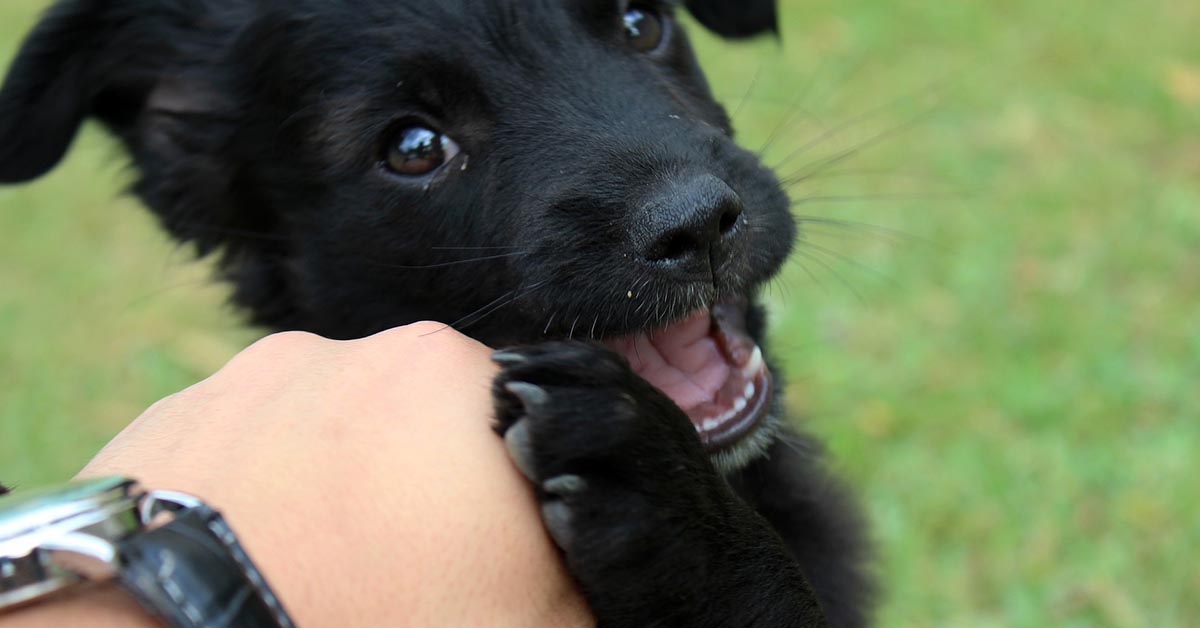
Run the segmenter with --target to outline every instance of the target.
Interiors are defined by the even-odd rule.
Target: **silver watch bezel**
[[[10,494],[0,498],[0,610],[30,603],[83,582],[105,581],[114,577],[120,565],[115,543],[146,528],[142,507],[146,493],[135,480],[121,477],[104,477],[73,482],[55,487]]]

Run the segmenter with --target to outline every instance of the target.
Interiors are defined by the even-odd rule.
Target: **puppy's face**
[[[704,442],[727,459],[744,458],[769,440],[770,376],[758,348],[757,286],[777,272],[795,237],[787,199],[771,172],[733,143],[728,118],[712,98],[670,2],[611,0],[268,1],[202,0],[171,4],[125,0],[98,9],[85,2],[61,2],[35,31],[0,94],[0,181],[31,179],[57,162],[82,118],[95,115],[126,142],[140,174],[135,189],[176,237],[222,253],[222,272],[235,284],[235,299],[266,325],[352,338],[418,319],[442,320],[494,346],[567,337],[604,341],[688,412]],[[741,37],[771,28],[775,16],[772,2],[694,1],[687,6],[701,21],[723,34]]]

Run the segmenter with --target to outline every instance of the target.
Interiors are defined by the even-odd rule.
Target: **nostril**
[[[666,234],[655,242],[646,252],[644,256],[646,260],[653,262],[659,262],[679,259],[698,249],[699,245],[695,238],[687,231],[681,230]]]
[[[727,205],[724,212],[721,214],[718,228],[719,232],[722,236],[727,235],[737,227],[740,221],[743,211],[740,203]]]

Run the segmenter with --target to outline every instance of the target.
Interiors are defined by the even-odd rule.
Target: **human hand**
[[[432,322],[395,329],[361,341],[337,342],[298,332],[270,336],[241,353],[214,376],[151,407],[99,453],[80,475],[128,475],[150,488],[167,488],[195,494],[222,511],[300,626],[581,626],[595,623],[541,524],[532,491],[507,458],[502,441],[492,432],[490,384],[495,371],[486,347]]]

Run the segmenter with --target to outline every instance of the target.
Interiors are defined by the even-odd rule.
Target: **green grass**
[[[776,134],[765,155],[770,164],[864,111],[878,110],[791,160],[780,172],[801,172],[890,128],[904,128],[792,189],[802,215],[877,225],[847,229],[814,222],[796,259],[770,292],[777,322],[774,345],[790,372],[789,400],[809,428],[828,440],[837,467],[858,487],[873,523],[886,595],[880,626],[1186,626],[1200,619],[1200,571],[1194,564],[1200,521],[1200,174],[1200,4],[1160,0],[1117,2],[795,0],[784,4],[783,43],[724,44],[698,32],[695,37],[717,93],[734,108],[745,145],[758,148]],[[35,185],[0,190],[0,478],[29,485],[69,476],[127,420],[157,398],[202,378],[253,337],[221,303],[224,289],[204,282],[205,269],[169,243],[135,202],[119,198],[124,162],[112,142],[90,129],[63,167]],[[7,59],[43,1],[6,0],[0,8],[0,59]]]

